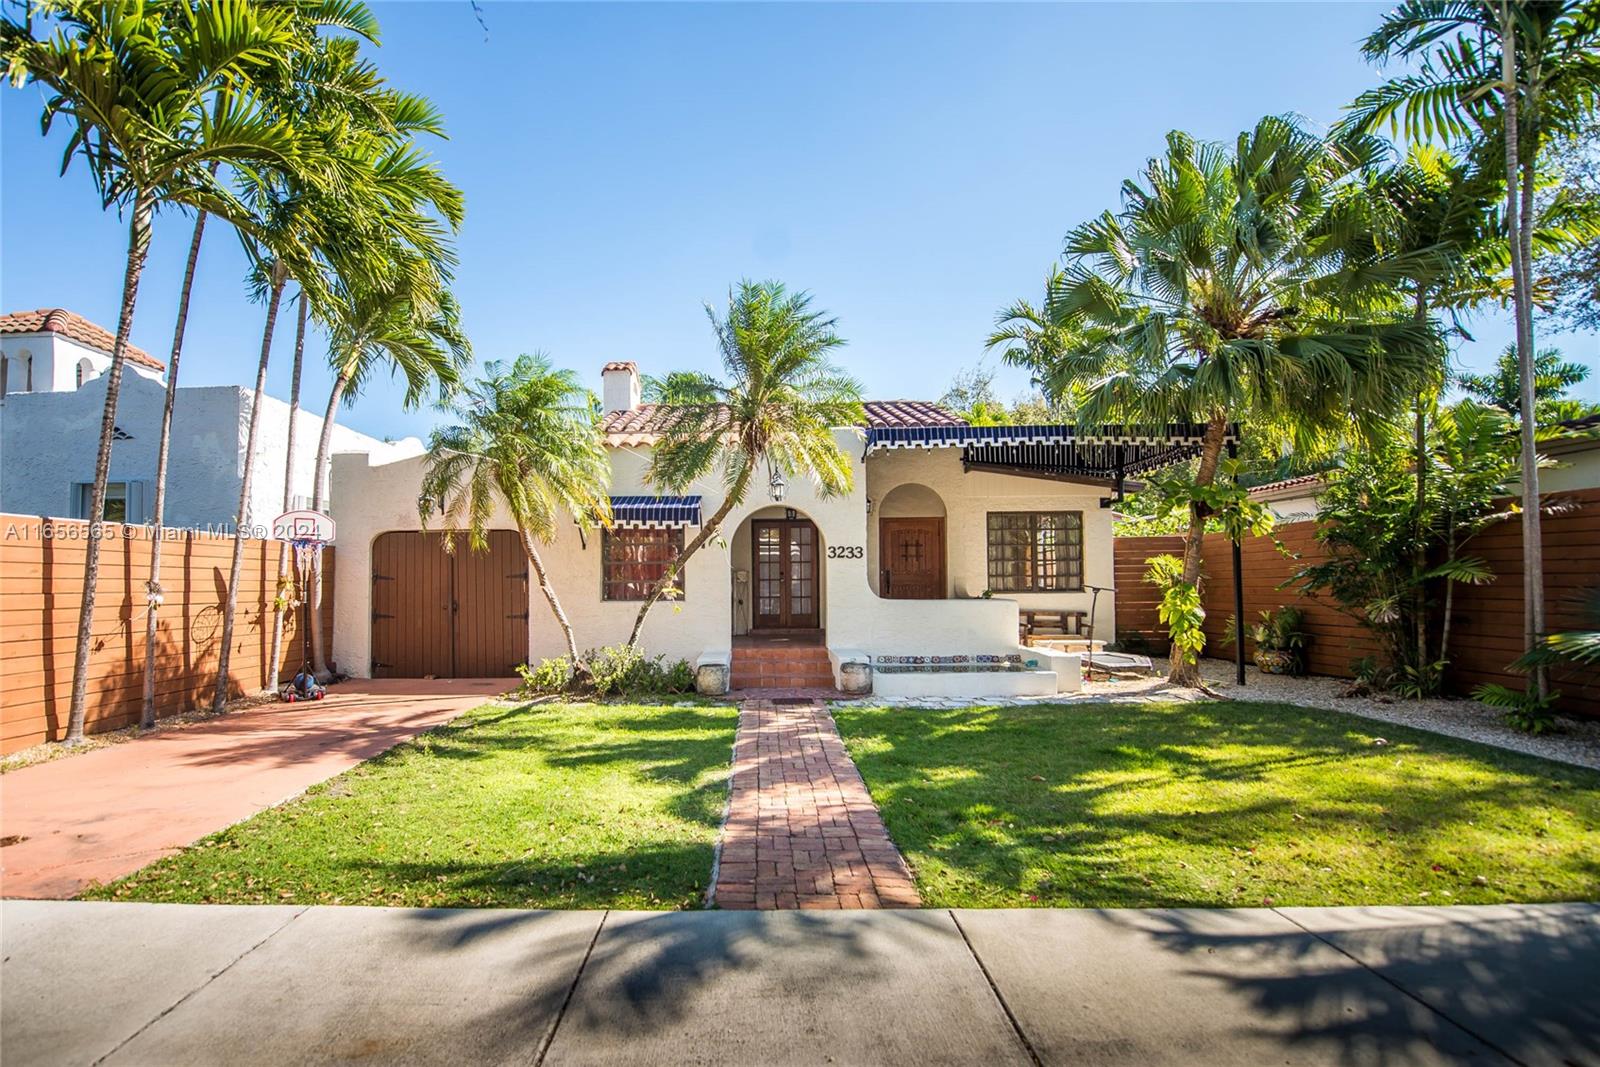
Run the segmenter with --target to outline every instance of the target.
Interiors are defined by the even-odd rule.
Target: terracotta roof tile
[[[58,333],[75,342],[110,355],[114,350],[115,338],[113,333],[64,308],[46,308],[0,315],[0,333],[9,334]],[[156,370],[165,370],[165,365],[142,350],[130,344],[127,349],[127,357],[131,361]]]
[[[1319,487],[1326,481],[1326,474],[1319,473],[1290,478],[1251,487],[1248,491],[1250,496],[1257,498],[1280,494],[1285,491],[1302,487]]]
[[[632,371],[637,372],[637,363],[633,361],[613,361],[605,364],[602,368],[602,373],[613,371]]]
[[[967,421],[938,404],[911,400],[886,400],[882,401],[868,401],[864,403],[867,415],[867,425],[874,428],[883,427],[965,425]]]
[[[867,427],[958,425],[965,425],[965,420],[939,405],[921,401],[894,400],[890,401],[865,401],[864,405]],[[634,409],[610,412],[602,419],[602,431],[612,445],[636,445],[651,444],[658,438],[661,422],[658,405],[643,404]]]

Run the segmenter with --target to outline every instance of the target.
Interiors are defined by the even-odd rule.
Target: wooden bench
[[[1019,613],[1019,633],[1020,643],[1025,646],[1068,640],[1082,641],[1086,636],[1088,612],[1076,610],[1061,610],[1021,609]]]

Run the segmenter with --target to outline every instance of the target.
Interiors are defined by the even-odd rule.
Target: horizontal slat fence
[[[1496,577],[1483,586],[1456,585],[1452,608],[1447,690],[1465,696],[1478,684],[1495,683],[1521,687],[1524,677],[1505,668],[1522,651],[1522,571],[1520,522],[1514,519],[1489,528],[1467,545],[1462,554],[1485,559]],[[1308,598],[1279,587],[1302,566],[1326,558],[1315,536],[1315,521],[1278,525],[1272,538],[1252,538],[1241,546],[1246,624],[1258,618],[1258,612],[1292,604],[1306,613],[1308,667],[1312,673],[1350,678],[1352,662],[1377,652],[1377,645],[1364,626],[1325,597]],[[1542,519],[1548,628],[1558,630],[1593,626],[1579,613],[1578,594],[1600,582],[1600,488],[1559,494],[1568,510]],[[1181,536],[1117,537],[1114,555],[1119,636],[1137,632],[1158,652],[1169,646],[1156,612],[1157,594],[1143,578],[1146,558],[1163,553],[1182,555]],[[1232,546],[1222,534],[1207,534],[1203,547],[1207,653],[1221,658],[1232,655],[1232,647],[1224,644],[1233,608]],[[1562,667],[1552,673],[1554,687],[1562,691],[1562,710],[1600,716],[1600,670]],[[1254,644],[1246,637],[1246,655],[1254,654]]]
[[[1121,643],[1138,644],[1128,638],[1135,634],[1153,654],[1165,655],[1170,649],[1168,634],[1158,617],[1159,594],[1155,586],[1145,580],[1146,562],[1151,557],[1167,554],[1182,556],[1184,538],[1174,535],[1119,537],[1114,541],[1114,578],[1117,637]]]
[[[63,737],[69,708],[88,524],[80,521],[0,514],[0,754]],[[165,600],[158,614],[156,650],[156,695],[158,716],[208,705],[214,686],[233,539],[194,531],[168,531],[163,548],[162,579]],[[89,670],[86,732],[105,732],[138,722],[145,665],[145,581],[149,574],[150,527],[107,523],[102,547]],[[279,541],[253,540],[246,542],[229,673],[234,695],[256,692],[271,683],[268,669]],[[298,613],[286,622],[282,669],[293,670],[302,660],[302,630]],[[323,617],[324,635],[331,634],[333,553],[326,548]]]

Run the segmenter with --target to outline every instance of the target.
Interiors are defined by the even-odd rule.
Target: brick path
[[[742,702],[734,758],[729,815],[723,834],[714,900],[719,907],[731,909],[920,907],[920,900],[906,865],[890,838],[855,766],[845,750],[834,723],[819,700],[792,707],[757,698]]]

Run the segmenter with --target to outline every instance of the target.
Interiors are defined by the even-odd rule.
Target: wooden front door
[[[906,599],[942,599],[945,595],[944,518],[881,518],[880,523],[879,550],[880,564],[880,592],[885,598]]]
[[[753,627],[759,629],[814,629],[820,626],[820,595],[818,537],[816,527],[808,520],[752,520],[754,595]]]
[[[464,539],[448,554],[440,534],[398,530],[378,536],[372,548],[372,677],[511,677],[528,655],[528,564],[516,532],[496,530],[490,532],[487,552],[473,552]]]

